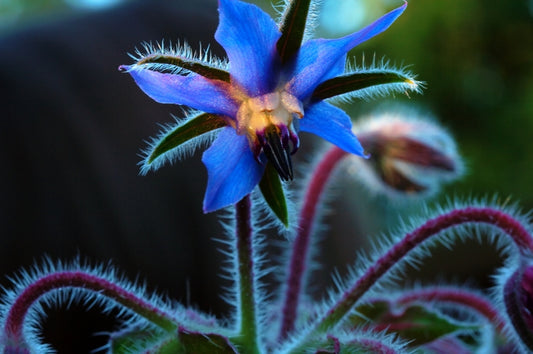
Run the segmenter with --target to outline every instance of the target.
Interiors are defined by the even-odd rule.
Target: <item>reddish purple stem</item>
[[[282,324],[279,339],[284,339],[294,328],[301,289],[307,266],[307,262],[309,255],[310,238],[316,216],[317,207],[327,182],[334,168],[337,164],[347,153],[337,147],[332,147],[324,156],[315,169],[308,186],[299,219],[298,232],[293,244],[284,306],[282,313]]]
[[[16,299],[7,316],[5,329],[7,338],[11,343],[21,344],[25,343],[23,336],[23,327],[26,316],[31,306],[42,296],[50,291],[67,288],[81,288],[89,290],[112,299],[153,323],[167,330],[173,330],[177,328],[177,325],[169,315],[128,291],[105,279],[80,271],[63,271],[44,276],[27,287]]]
[[[478,223],[489,224],[500,229],[511,238],[521,251],[533,251],[533,239],[526,229],[515,219],[502,211],[486,207],[467,207],[462,209],[457,209],[429,220],[424,224],[407,235],[374,263],[365,273],[324,316],[317,324],[315,329],[319,331],[325,331],[340,321],[353,307],[360,298],[388,271],[412,250],[430,238],[449,228],[467,223]]]

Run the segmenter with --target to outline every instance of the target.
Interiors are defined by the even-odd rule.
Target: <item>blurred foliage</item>
[[[67,15],[75,11],[90,9],[104,8],[126,0],[0,0],[0,33],[5,32],[41,19],[59,15]]]
[[[390,30],[356,48],[353,53],[359,64],[364,52],[367,64],[374,55],[379,59],[384,57],[397,66],[407,65],[427,86],[422,95],[415,95],[410,98],[400,96],[392,99],[431,113],[456,137],[460,151],[466,162],[467,172],[462,181],[453,184],[445,190],[444,197],[471,195],[477,197],[499,195],[504,201],[508,196],[513,201],[518,201],[525,210],[533,209],[533,150],[530,145],[533,139],[533,1],[523,0],[508,2],[488,2],[480,0],[463,1],[459,0],[437,1],[410,0],[406,11]],[[360,113],[366,113],[383,103],[382,99],[374,102],[356,102],[345,107],[355,118]],[[383,13],[402,3],[383,0],[362,0],[382,4]],[[368,16],[359,27],[377,18]]]
[[[30,21],[48,14],[57,13],[67,9],[67,4],[62,0],[0,0],[0,31],[5,31],[27,23]]]
[[[411,0],[407,10],[389,31],[360,46],[353,51],[359,63],[364,52],[368,61],[375,55],[378,59],[384,56],[396,65],[408,65],[427,86],[423,94],[410,97],[398,97],[394,99],[433,113],[457,138],[460,150],[466,161],[467,174],[463,180],[447,189],[449,195],[491,196],[495,194],[520,201],[526,210],[533,208],[533,150],[530,146],[533,130],[533,0],[526,0],[491,2],[480,0],[463,0],[433,1]],[[0,31],[45,15],[69,12],[76,8],[76,1],[83,4],[84,0],[0,0]],[[354,27],[361,27],[385,12],[401,4],[401,0],[328,0],[341,4],[351,3],[354,7],[353,13]],[[366,113],[383,100],[374,102],[358,102],[345,106],[355,118],[360,113]],[[276,14],[270,0],[253,0],[270,14]],[[331,29],[319,26],[318,30],[321,35],[334,36]],[[351,20],[344,5],[340,19]],[[334,9],[325,15],[334,16]],[[349,31],[343,22],[343,32]]]

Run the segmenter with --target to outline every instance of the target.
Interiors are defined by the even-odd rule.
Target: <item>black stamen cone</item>
[[[265,143],[263,146],[263,150],[270,163],[272,163],[281,178],[286,181],[293,179],[293,171],[291,157],[291,153],[289,144],[282,144],[282,138],[278,129],[274,126],[271,126],[265,129]]]

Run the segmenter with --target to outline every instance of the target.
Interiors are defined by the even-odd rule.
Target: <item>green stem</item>
[[[236,204],[236,234],[237,264],[239,297],[240,327],[238,337],[234,338],[234,341],[241,345],[242,353],[260,353],[257,338],[256,300],[253,252],[253,234],[251,222],[251,204],[250,197],[246,196],[241,201]]]

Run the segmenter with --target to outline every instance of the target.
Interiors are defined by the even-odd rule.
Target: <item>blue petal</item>
[[[202,160],[208,171],[208,180],[203,209],[205,213],[214,211],[236,203],[251,192],[259,182],[264,172],[264,166],[258,163],[255,159],[249,145],[247,137],[243,135],[238,135],[232,127],[227,127],[222,129],[218,136],[209,149],[204,152]]]
[[[332,143],[347,152],[365,157],[364,150],[356,137],[352,131],[352,123],[350,117],[342,110],[324,101],[321,101],[306,108],[305,115],[299,122],[299,126],[301,131],[312,133]]]
[[[227,83],[217,80],[210,80],[200,75],[192,73],[185,75],[162,73],[133,65],[131,66],[122,66],[121,69],[129,72],[139,87],[151,98],[160,103],[165,103],[185,105],[195,109],[209,113],[223,114],[234,118],[238,109],[238,104],[231,96],[231,86]]]
[[[296,62],[296,66],[292,78],[287,86],[287,90],[292,94],[301,100],[308,98],[319,84],[325,80],[339,74],[338,69],[340,64],[344,65],[344,60],[340,61],[346,53],[359,44],[386,30],[402,13],[408,4],[406,2],[404,5],[388,13],[370,25],[359,31],[347,36],[337,39],[321,39],[311,40],[305,43],[300,50]]]
[[[274,70],[274,62],[279,59],[277,52],[276,44],[281,34],[272,18],[258,7],[254,5],[234,0],[219,0],[220,23],[215,35],[216,40],[223,46],[229,59],[231,78],[252,97],[267,93],[275,88],[277,76]]]

